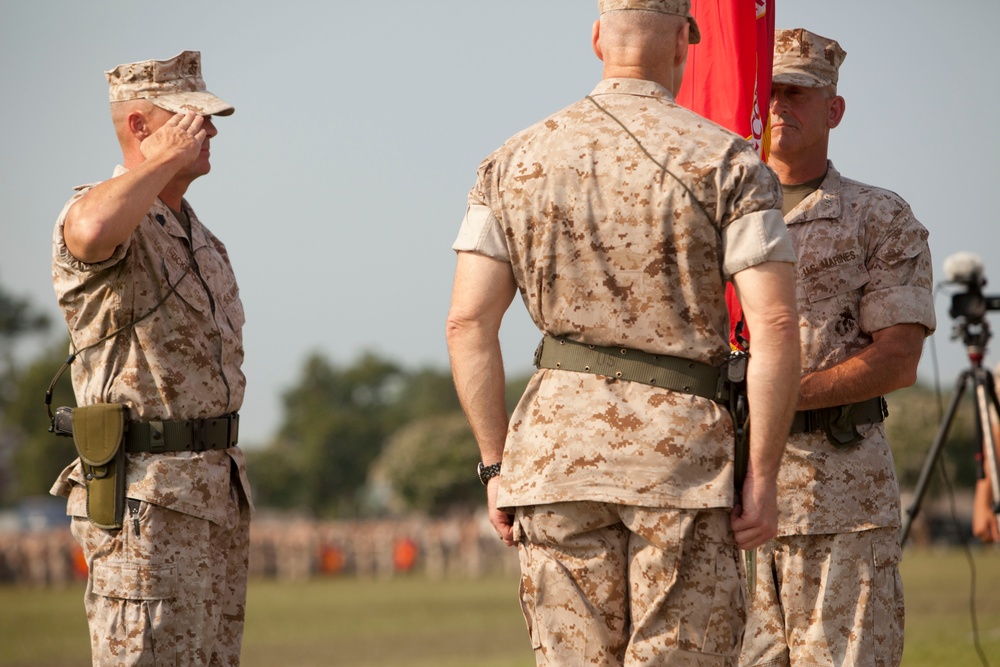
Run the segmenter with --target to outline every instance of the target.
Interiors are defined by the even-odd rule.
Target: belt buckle
[[[236,446],[238,441],[239,425],[239,413],[232,413],[227,420],[227,443],[228,447]]]
[[[545,343],[545,337],[543,336],[542,340],[538,344],[535,350],[533,357],[533,366],[539,369],[542,355],[542,353]]]
[[[234,413],[222,417],[198,420],[200,428],[198,434],[201,439],[201,447],[200,451],[224,449],[234,446],[238,437],[238,415]]]
[[[205,426],[205,420],[201,419],[193,419],[188,422],[188,427],[191,437],[191,451],[198,452],[202,452],[208,449],[206,438],[207,432]]]

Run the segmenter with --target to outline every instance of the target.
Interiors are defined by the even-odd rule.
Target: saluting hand
[[[197,159],[208,132],[202,128],[205,118],[192,112],[186,113],[177,113],[158,129],[143,139],[140,145],[141,152],[147,160],[160,159],[167,161],[175,160],[184,166]]]

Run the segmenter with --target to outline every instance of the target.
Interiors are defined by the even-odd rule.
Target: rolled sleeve
[[[903,285],[895,288],[881,290],[865,295],[862,300],[860,325],[863,330],[869,332],[878,331],[899,324],[921,324],[927,328],[929,336],[936,328],[936,318],[933,306],[933,294],[921,286]]]
[[[76,258],[67,247],[64,234],[64,226],[66,217],[71,207],[77,202],[92,188],[94,184],[78,186],[74,195],[66,204],[59,215],[53,234],[53,261],[58,266],[63,266],[73,272],[86,273],[98,273],[119,263],[126,255],[131,242],[131,236],[114,249],[112,256],[105,260],[95,263],[85,263]]]
[[[905,207],[888,225],[890,231],[883,240],[868,268],[870,279],[860,304],[860,327],[867,332],[874,332],[898,324],[921,324],[927,328],[929,335],[936,329],[936,317],[934,312],[932,265],[926,229],[912,216],[909,207]]]
[[[797,259],[795,251],[780,211],[773,209],[748,213],[733,221],[722,230],[724,253],[724,275],[728,278],[742,270],[770,261],[795,263]]]
[[[510,256],[506,241],[506,237],[500,224],[490,208],[484,205],[474,203],[469,205],[462,223],[457,237],[451,248],[457,252],[471,252],[483,255],[499,261],[510,263]]]

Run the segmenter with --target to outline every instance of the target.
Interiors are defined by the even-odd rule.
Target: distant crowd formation
[[[475,578],[498,574],[516,575],[518,567],[516,550],[506,547],[496,536],[485,516],[477,515],[462,518],[346,521],[320,521],[304,519],[260,518],[251,524],[249,576],[254,579],[305,580],[315,577],[337,576],[384,579],[412,574],[436,578]],[[67,526],[43,531],[0,533],[0,584],[18,584],[36,587],[58,587],[87,580],[87,567],[81,551]]]

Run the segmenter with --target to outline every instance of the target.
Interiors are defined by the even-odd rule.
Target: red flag
[[[696,0],[692,4],[692,13],[698,24],[702,37],[700,44],[690,46],[684,79],[677,98],[679,103],[748,139],[765,160],[769,143],[767,126],[773,54],[775,0]],[[731,343],[742,348],[750,336],[743,325],[742,310],[730,284],[727,288],[727,304],[730,310]]]
[[[691,11],[700,28],[702,39],[699,44],[690,46],[685,75],[677,100],[681,104],[750,140],[761,155],[766,158],[764,143],[770,93],[774,30],[774,0],[695,0]]]

